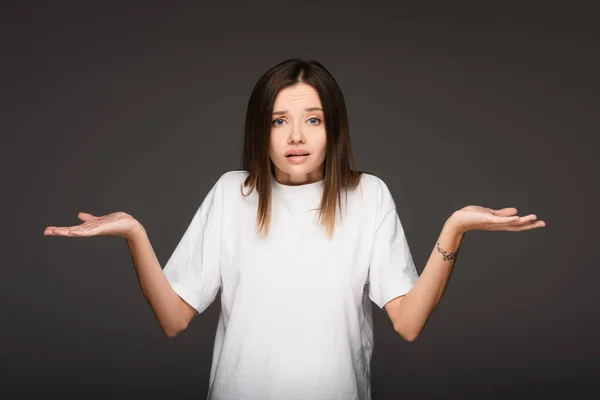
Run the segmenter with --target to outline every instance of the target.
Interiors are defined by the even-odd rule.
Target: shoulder
[[[224,202],[231,198],[238,198],[243,184],[246,179],[249,175],[249,171],[240,169],[241,170],[231,170],[224,173],[219,177],[215,185],[215,189],[220,193],[220,201]]]
[[[199,208],[206,214],[209,215],[221,214],[224,210],[228,208],[231,202],[232,194],[240,191],[240,185],[248,175],[248,172],[244,170],[231,170],[222,174],[213,184],[211,188],[205,196]]]
[[[363,172],[361,175],[360,184],[363,189],[374,194],[380,200],[386,197],[391,196],[391,192],[386,182],[381,178],[373,174]]]
[[[384,186],[386,186],[384,180],[379,177],[373,174],[368,173],[366,172],[362,172],[361,175],[360,183],[364,188],[369,189],[380,189]]]
[[[381,178],[375,175],[369,173],[363,172],[361,176],[360,185],[364,194],[366,195],[366,200],[371,203],[371,205],[375,207],[380,214],[384,214],[395,208],[395,203],[390,189],[385,181]]]
[[[239,188],[239,184],[243,182],[247,178],[249,174],[247,170],[243,170],[231,170],[224,173],[219,177],[217,183],[224,188],[235,187]]]

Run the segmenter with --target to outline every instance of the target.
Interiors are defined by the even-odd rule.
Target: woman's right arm
[[[100,235],[110,235],[124,237],[131,253],[138,280],[144,296],[150,305],[162,329],[167,336],[172,337],[185,330],[197,311],[187,303],[173,290],[160,265],[144,228],[135,218],[125,212],[117,212],[98,217],[81,211],[77,216],[85,222],[76,226],[61,227],[49,226],[45,228],[44,235],[53,236],[80,237],[88,237]]]
[[[186,328],[193,317],[197,314],[197,310],[181,299],[171,286],[162,270],[145,229],[140,223],[136,221],[137,225],[125,238],[131,254],[136,274],[144,296],[150,305],[162,329],[167,336],[174,337]]]

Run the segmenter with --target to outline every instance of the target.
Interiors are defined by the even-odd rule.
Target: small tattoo
[[[438,251],[442,254],[444,258],[443,260],[445,261],[450,260],[454,260],[456,259],[458,254],[458,249],[456,252],[452,253],[452,252],[448,254],[448,253],[441,249],[439,242],[437,243],[438,247]]]

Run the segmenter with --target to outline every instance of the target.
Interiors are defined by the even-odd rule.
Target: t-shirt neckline
[[[322,194],[324,183],[324,179],[312,183],[297,185],[286,185],[281,183],[277,181],[272,174],[272,185],[273,189],[283,194],[303,195],[318,194]]]

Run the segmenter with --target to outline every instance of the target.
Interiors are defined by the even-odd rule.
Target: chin
[[[289,165],[284,168],[277,168],[283,173],[288,174],[292,176],[303,176],[308,174],[312,172],[315,168],[310,166],[302,165]]]

